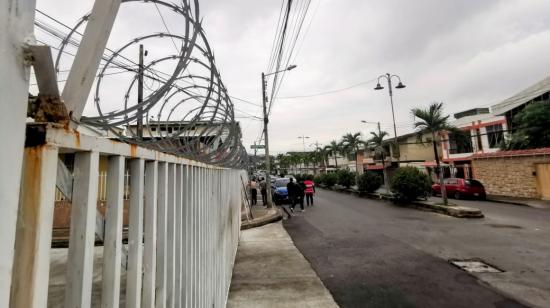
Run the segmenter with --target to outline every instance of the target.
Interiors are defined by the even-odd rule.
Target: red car
[[[472,179],[452,178],[444,179],[447,196],[453,197],[456,199],[467,198],[467,197],[480,199],[481,200],[485,200],[486,194],[484,187],[479,181]],[[439,183],[437,183],[432,185],[432,195],[441,194],[441,188]]]

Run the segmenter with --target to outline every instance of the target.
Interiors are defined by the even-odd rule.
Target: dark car
[[[444,179],[445,187],[448,196],[454,197],[455,199],[468,198],[476,198],[482,200],[486,199],[486,193],[483,185],[478,181],[473,179],[451,178],[447,178],[449,179]],[[441,188],[439,183],[437,183],[432,185],[432,194],[434,195],[441,194]]]
[[[290,203],[290,200],[288,196],[287,184],[289,183],[290,179],[288,178],[277,178],[272,185],[272,198],[273,202],[277,205],[286,204]]]

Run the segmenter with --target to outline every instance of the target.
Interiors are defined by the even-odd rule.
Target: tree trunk
[[[436,162],[438,175],[440,184],[440,188],[443,200],[444,205],[448,205],[448,200],[444,183],[444,173],[441,167],[439,159],[437,150],[437,146],[435,138],[435,133],[432,132],[432,140],[433,146]]]
[[[335,168],[337,169],[338,168],[337,161],[337,157],[336,153],[334,158],[335,162]]]

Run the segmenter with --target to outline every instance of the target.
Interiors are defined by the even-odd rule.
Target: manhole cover
[[[478,259],[467,259],[465,260],[450,260],[450,263],[468,272],[473,273],[499,273],[503,272],[503,271]]]

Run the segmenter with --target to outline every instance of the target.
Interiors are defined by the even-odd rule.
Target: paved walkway
[[[321,307],[338,307],[330,294],[304,257],[297,249],[280,222],[277,222],[260,227],[242,231],[232,280],[228,303],[228,307]]]

